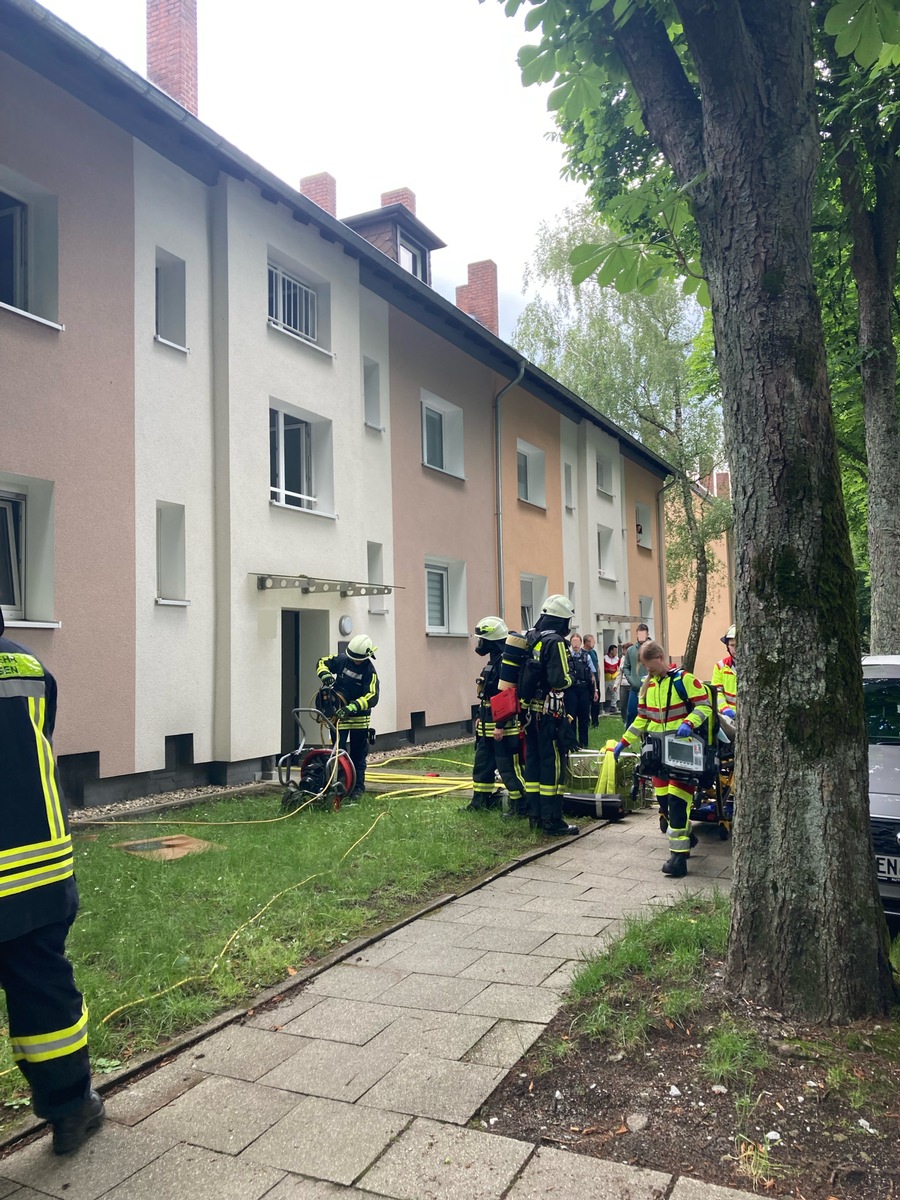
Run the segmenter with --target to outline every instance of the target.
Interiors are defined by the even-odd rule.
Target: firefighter
[[[645,733],[675,732],[677,737],[685,737],[699,730],[705,721],[711,718],[711,705],[706,687],[689,672],[671,666],[662,646],[648,639],[640,648],[640,662],[648,672],[640,688],[637,716],[624,733],[614,752],[616,760],[624,748],[638,744]],[[660,773],[652,778],[662,817],[667,821],[670,857],[662,866],[662,873],[678,879],[687,874],[687,861],[691,847],[696,841],[690,830],[689,817],[695,786],[686,781],[670,779],[668,773],[660,767]]]
[[[737,709],[736,646],[736,625],[732,625],[721,639],[728,652],[727,656],[717,662],[714,668],[711,682],[718,690],[718,710],[725,716],[734,720]]]
[[[343,705],[334,716],[338,724],[340,749],[348,749],[355,770],[356,780],[349,799],[357,799],[364,793],[366,764],[370,735],[371,710],[377,705],[379,697],[379,682],[373,663],[376,649],[368,635],[358,634],[348,642],[346,653],[321,657],[317,667],[317,675],[323,687],[334,690],[342,697]]]
[[[519,756],[520,725],[517,711],[495,721],[491,700],[501,694],[501,666],[509,629],[499,617],[489,616],[479,621],[475,628],[476,654],[489,658],[477,681],[479,705],[475,726],[475,754],[473,770],[473,799],[463,812],[501,807],[501,793],[495,789],[495,778],[497,771],[508,793],[510,812],[514,815],[524,815],[524,785]]]
[[[526,758],[524,775],[530,823],[548,836],[565,836],[579,832],[577,826],[570,826],[562,820],[562,796],[567,752],[577,740],[565,709],[565,691],[572,685],[566,639],[574,613],[574,607],[567,597],[556,593],[545,601],[536,625],[527,635],[529,654],[522,667],[520,678],[520,696],[526,711]]]
[[[87,1043],[87,1011],[65,954],[65,941],[78,907],[71,836],[51,743],[56,718],[57,692],[54,678],[29,650],[4,637],[5,624],[0,610],[0,982],[6,994],[9,1033],[14,1061],[31,1087],[33,1112],[53,1125],[53,1150],[58,1154],[72,1153],[104,1118],[104,1104],[92,1088]]]

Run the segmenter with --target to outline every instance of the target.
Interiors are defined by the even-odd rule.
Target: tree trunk
[[[645,109],[644,121],[683,185],[690,185],[712,306],[733,482],[742,725],[737,743],[733,905],[727,969],[729,987],[757,1002],[809,1019],[843,1020],[883,1011],[892,990],[884,920],[876,888],[867,805],[867,759],[853,565],[842,498],[825,362],[824,341],[811,263],[811,202],[817,150],[809,0],[674,0],[699,78],[702,112],[663,29],[646,8],[639,8],[613,37]]]
[[[707,548],[700,532],[694,506],[695,497],[689,481],[685,475],[681,478],[681,492],[689,538],[694,553],[696,574],[695,579],[694,601],[689,632],[685,648],[682,665],[687,670],[693,673],[707,605],[708,581],[709,570]]]

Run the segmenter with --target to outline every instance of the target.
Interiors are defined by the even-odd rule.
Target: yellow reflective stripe
[[[0,679],[28,677],[41,678],[45,677],[45,671],[40,662],[35,657],[26,654],[0,653]]]
[[[32,1036],[10,1036],[11,1047],[15,1061],[39,1062],[66,1056],[87,1045],[88,1008],[83,1004],[81,1017],[73,1025],[65,1029]]]
[[[0,871],[12,870],[20,866],[24,866],[36,859],[43,858],[49,859],[59,857],[60,853],[72,853],[72,843],[70,834],[61,838],[30,846],[20,846],[0,853]]]
[[[29,890],[63,880],[74,874],[74,859],[70,856],[62,862],[52,867],[30,872],[25,872],[0,879],[0,898]]]
[[[377,674],[373,671],[371,678],[369,690],[363,695],[356,700],[356,704],[365,704],[366,709],[368,710],[370,703],[375,696],[377,688]]]
[[[65,827],[56,782],[51,748],[44,732],[45,698],[30,698],[28,702],[32,725],[34,729],[38,759],[50,833],[58,838],[62,838],[65,832]]]

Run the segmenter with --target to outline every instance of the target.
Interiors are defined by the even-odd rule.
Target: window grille
[[[317,296],[315,291],[286,273],[279,267],[269,264],[268,271],[268,315],[270,323],[315,343],[318,337],[317,320]]]

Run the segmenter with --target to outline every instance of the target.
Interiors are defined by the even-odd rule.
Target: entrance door
[[[329,614],[327,610],[282,610],[281,618],[282,644],[282,753],[294,748],[299,744],[300,732],[292,713],[292,709],[311,706],[319,685],[316,668],[320,658],[329,653]],[[315,721],[307,714],[300,714],[307,738],[317,744],[318,732]]]
[[[281,752],[286,753],[295,748],[299,740],[299,731],[293,716],[293,709],[300,706],[300,628],[301,614],[296,611],[283,610],[281,616],[282,674],[281,731]]]

